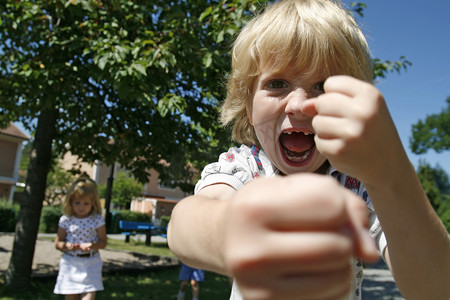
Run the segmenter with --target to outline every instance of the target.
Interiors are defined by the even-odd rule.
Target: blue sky
[[[411,126],[420,119],[424,120],[427,115],[438,113],[446,106],[446,99],[450,94],[450,0],[362,0],[367,6],[364,12],[364,17],[358,19],[371,49],[373,56],[386,60],[397,60],[403,55],[414,64],[401,74],[391,73],[384,79],[377,83],[377,86],[383,94],[398,130],[404,146],[412,163],[417,166],[419,158],[426,159],[433,167],[437,162],[450,176],[450,151],[443,152],[438,154],[432,150],[423,155],[419,156],[412,153],[409,148],[409,138],[411,134]],[[343,3],[351,3],[347,0]]]
[[[438,163],[450,176],[450,150],[439,154],[430,149],[425,155],[418,156],[412,153],[409,148],[409,138],[411,134],[411,126],[421,119],[425,119],[427,115],[438,113],[445,107],[445,101],[450,92],[450,0],[362,0],[367,6],[364,12],[364,17],[358,20],[367,38],[374,57],[395,61],[401,56],[405,56],[414,64],[401,74],[390,73],[387,78],[378,82],[377,86],[384,95],[404,146],[412,163],[417,167],[419,158],[425,159],[433,166]],[[344,0],[347,4],[352,1]]]

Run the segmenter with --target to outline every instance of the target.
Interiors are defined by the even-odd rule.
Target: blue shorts
[[[204,270],[198,269],[193,268],[188,266],[184,264],[181,264],[181,269],[179,275],[179,280],[185,281],[186,280],[188,281],[192,279],[198,282],[203,282],[204,280]]]

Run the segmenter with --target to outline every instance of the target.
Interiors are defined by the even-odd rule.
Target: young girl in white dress
[[[64,204],[64,215],[59,219],[58,230],[55,242],[56,249],[64,252],[61,259],[59,267],[59,271],[56,284],[53,293],[65,295],[65,299],[76,299],[91,300],[95,299],[96,291],[100,291],[104,289],[102,281],[102,261],[98,250],[106,247],[106,231],[104,218],[100,215],[101,210],[96,182],[86,177],[82,177],[73,183],[69,191]]]

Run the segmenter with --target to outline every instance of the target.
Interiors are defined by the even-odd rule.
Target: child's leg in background
[[[180,287],[179,292],[177,296],[177,300],[184,300],[185,298],[185,293],[187,284],[188,286],[189,281],[187,280],[182,280],[180,283]]]
[[[193,295],[193,300],[198,300],[199,298],[199,282],[195,281],[197,280],[192,279],[191,282],[192,291]]]

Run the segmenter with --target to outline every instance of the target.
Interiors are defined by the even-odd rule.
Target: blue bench
[[[167,227],[163,229],[165,229],[165,231],[166,232],[162,233],[157,234],[162,237],[167,239]]]
[[[146,239],[145,243],[148,247],[151,243],[152,230],[155,230],[159,228],[155,227],[152,223],[143,222],[127,221],[122,221],[122,219],[119,223],[119,228],[122,230],[126,230],[120,233],[124,235],[125,235],[125,242],[128,243],[131,235],[132,236],[133,236],[137,234],[142,234],[142,233],[146,235]]]
[[[168,226],[164,227],[160,227],[158,228],[159,232],[156,235],[160,236],[167,239],[167,234]]]

